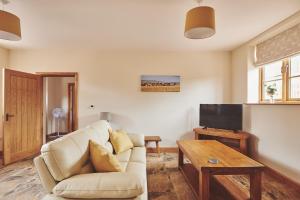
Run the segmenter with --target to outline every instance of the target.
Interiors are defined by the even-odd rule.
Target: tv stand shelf
[[[250,136],[250,134],[246,132],[241,131],[237,132],[235,132],[227,130],[220,129],[206,128],[207,129],[201,128],[197,128],[193,129],[193,130],[195,134],[195,139],[198,140],[216,140],[230,147],[235,149],[240,152],[246,155],[248,155],[248,140]]]

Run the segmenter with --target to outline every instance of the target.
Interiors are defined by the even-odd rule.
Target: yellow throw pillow
[[[133,148],[134,145],[133,144],[126,132],[122,131],[112,131],[110,134],[110,140],[113,146],[116,153],[117,154],[118,154],[127,150]]]
[[[101,145],[91,140],[89,142],[90,160],[91,160],[94,167],[97,172],[121,172],[123,171],[121,166],[119,162],[116,157],[112,154],[105,148]]]

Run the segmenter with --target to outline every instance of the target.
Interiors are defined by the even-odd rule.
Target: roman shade
[[[300,53],[300,24],[297,24],[297,25],[289,29],[288,29],[273,37],[256,45],[256,61],[255,66],[259,66],[279,60],[290,56],[295,54]]]

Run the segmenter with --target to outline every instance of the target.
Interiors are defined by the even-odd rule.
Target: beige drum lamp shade
[[[188,38],[193,39],[202,39],[210,37],[215,34],[215,16],[214,9],[210,7],[204,6],[200,6],[189,10],[186,16],[185,31],[184,35]]]
[[[21,38],[20,19],[15,15],[5,11],[1,10],[0,11],[0,39],[2,39],[16,41],[21,39]]]

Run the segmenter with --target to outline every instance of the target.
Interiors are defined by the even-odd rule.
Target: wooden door
[[[5,69],[4,96],[4,164],[9,164],[37,154],[40,150],[43,141],[42,128],[42,80],[41,76],[22,72]]]

